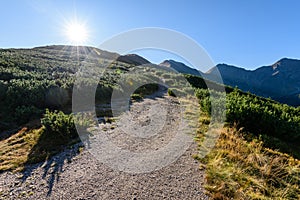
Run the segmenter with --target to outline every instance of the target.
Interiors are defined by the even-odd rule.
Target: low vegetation
[[[67,146],[79,141],[79,137],[75,128],[81,128],[85,129],[93,123],[88,116],[84,116],[71,114],[71,99],[77,71],[84,65],[89,67],[90,71],[85,72],[85,76],[81,77],[82,86],[88,88],[96,84],[95,100],[97,104],[109,104],[114,90],[119,91],[126,88],[117,87],[119,81],[122,74],[133,68],[133,65],[116,61],[112,62],[112,57],[106,52],[102,52],[100,57],[92,53],[93,49],[87,48],[78,49],[74,47],[51,46],[31,49],[0,49],[0,102],[0,133],[7,136],[0,139],[0,171],[7,170],[21,170],[25,164],[40,162],[59,152]],[[145,95],[153,94],[158,88],[158,84],[147,84],[138,88],[133,94],[132,99],[141,100]],[[97,117],[111,117],[111,111],[109,106],[104,110],[96,110]],[[94,80],[89,77],[96,71],[96,73],[102,73],[98,80]],[[140,79],[147,80],[146,76],[137,76],[132,78],[137,84]],[[27,126],[27,122],[39,120],[38,126]],[[77,127],[75,127],[74,121],[76,121]],[[138,75],[143,73],[136,72]]]
[[[0,171],[11,170],[22,170],[24,166],[27,162],[29,154],[31,150],[37,143],[42,134],[42,129],[28,130],[29,129],[24,127],[24,128],[20,130],[16,133],[10,137],[6,139],[0,141],[0,147],[1,151],[0,156]],[[36,155],[39,156],[41,155]]]
[[[224,130],[220,130],[221,133],[215,147],[205,158],[200,160],[205,164],[206,174],[206,189],[210,194],[213,199],[295,199],[299,199],[300,195],[300,190],[299,186],[300,180],[300,162],[289,155],[278,152],[264,147],[263,142],[255,139],[248,141],[243,137],[243,133],[240,132],[235,128],[225,128]]]
[[[184,80],[178,75],[152,68],[139,68],[129,64],[117,62],[110,63],[105,58],[93,60],[86,60],[86,53],[68,50],[64,52],[56,46],[29,50],[0,50],[0,101],[4,103],[0,104],[0,132],[2,133],[16,129],[14,133],[1,136],[0,145],[0,171],[11,170],[22,170],[26,164],[43,161],[67,147],[79,141],[75,123],[82,129],[87,129],[93,122],[92,118],[78,114],[71,114],[71,105],[72,89],[76,78],[75,73],[84,62],[91,68],[104,70],[100,67],[107,67],[98,80],[90,80],[90,73],[81,79],[86,87],[97,84],[95,99],[96,103],[103,105],[109,105],[113,91],[125,91],[136,85],[138,89],[132,92],[131,99],[138,101],[147,95],[157,91],[161,87],[157,83],[157,76],[163,78],[169,87],[168,95],[178,97],[185,93],[191,94],[184,82],[186,80],[197,89],[195,94],[199,101],[201,112],[199,127],[195,140],[201,145],[204,135],[211,121],[212,104],[221,109],[224,103],[227,110],[217,109],[219,116],[226,116],[226,127],[219,130],[220,136],[215,147],[204,159],[195,154],[195,158],[200,159],[205,164],[201,167],[206,168],[206,188],[213,199],[300,199],[300,166],[299,162],[300,154],[300,107],[296,108],[282,104],[228,87],[224,87],[191,75],[186,75]],[[95,111],[98,117],[111,117],[111,111],[108,106]],[[25,124],[38,119],[42,122],[37,126],[30,126]],[[194,106],[186,117],[194,117]],[[217,98],[226,96],[226,102]],[[122,76],[127,72],[131,72],[131,76]],[[206,82],[210,85],[210,93],[207,89]],[[123,85],[119,86],[117,81],[122,81]]]
[[[194,157],[201,160],[206,170],[206,189],[213,199],[300,199],[300,169],[299,152],[300,120],[299,109],[278,103],[271,100],[262,98],[234,89],[228,88],[226,99],[226,127],[219,130],[220,136],[213,149],[205,158],[200,158],[198,154]],[[200,120],[201,125],[198,131],[198,135],[196,139],[201,147],[203,137],[210,122],[211,109],[212,101],[219,101],[211,96],[207,89],[196,89],[196,96],[198,97],[202,113]],[[221,93],[217,91],[210,92]],[[218,106],[218,102],[214,104]]]
[[[264,145],[270,148],[277,149],[283,152],[288,153],[300,159],[299,149],[300,129],[300,107],[296,108],[287,105],[281,104],[271,100],[258,97],[249,93],[245,93],[235,89],[226,95],[226,120],[228,124],[237,126],[237,128],[242,128],[250,134],[245,138],[250,138],[257,137],[264,141]],[[206,89],[196,89],[196,95],[200,101],[200,105],[202,110],[210,115],[211,109],[211,101],[218,101],[214,99]]]
[[[76,130],[75,123],[76,121],[79,127],[80,128],[87,129],[92,123],[88,117],[83,117],[79,115],[65,114],[61,111],[52,111],[46,110],[46,112],[41,120],[42,127],[37,129],[30,129],[26,127],[23,128],[19,131],[8,138],[0,141],[0,147],[1,151],[0,156],[0,171],[11,170],[18,171],[23,169],[26,164],[41,162],[47,160],[51,156],[61,151],[71,145],[80,141]]]

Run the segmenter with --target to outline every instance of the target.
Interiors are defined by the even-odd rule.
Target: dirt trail
[[[79,153],[79,149],[82,149],[82,144],[78,144],[55,156],[46,162],[28,166],[23,173],[17,173],[5,172],[0,174],[0,199],[113,199],[208,199],[203,190],[204,171],[199,169],[199,163],[192,158],[192,154],[196,153],[196,144],[193,143],[182,156],[174,162],[158,170],[147,173],[128,173],[116,170],[98,160],[85,148]],[[147,98],[140,102],[133,103],[129,112],[125,113],[119,120],[110,124],[103,124],[99,126],[114,142],[118,147],[127,149],[133,152],[138,152],[158,149],[166,145],[174,136],[178,130],[176,125],[180,119],[178,112],[179,106],[177,101],[172,98],[166,96],[163,98]],[[156,127],[152,123],[159,123],[163,122],[162,128],[158,130],[161,134],[150,135]],[[154,117],[159,109],[161,112],[166,111],[165,120],[160,116]],[[138,135],[131,136],[123,133],[132,131]],[[145,127],[145,129],[138,130],[141,127]]]

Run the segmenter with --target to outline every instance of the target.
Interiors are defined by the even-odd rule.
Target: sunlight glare
[[[66,35],[69,41],[74,44],[82,44],[86,42],[88,38],[88,33],[87,29],[84,24],[76,23],[71,23],[66,26]]]

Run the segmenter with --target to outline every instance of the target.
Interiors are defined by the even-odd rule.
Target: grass
[[[136,101],[141,101],[143,98],[143,96],[139,94],[132,94],[131,96],[131,100]]]
[[[206,168],[205,187],[212,199],[300,199],[300,162],[289,155],[273,150],[266,148],[262,140],[255,138],[244,138],[245,133],[239,130],[235,127],[228,127],[223,129],[219,129],[220,135],[215,146],[206,157],[201,158],[196,155],[194,157],[202,161],[201,168]],[[38,162],[42,161],[59,152],[68,145],[75,143],[78,139],[66,141],[61,140],[53,135],[45,134],[45,130],[42,126],[41,128],[29,130],[28,128],[24,128],[19,131],[8,138],[0,141],[0,171],[10,170],[15,171],[22,170],[26,164]],[[195,123],[189,124],[193,129],[195,124],[198,125],[197,136],[195,140],[201,145],[211,119],[205,112],[200,111],[200,117],[198,112],[199,110],[198,100],[188,99],[186,100],[180,99],[185,106],[185,110],[184,117]],[[132,99],[140,99],[145,92],[154,92],[158,88],[154,85],[148,85],[149,88],[145,87],[141,88],[137,93],[132,96]],[[178,94],[183,91],[178,91],[174,89],[168,93]],[[171,78],[168,74],[164,78]]]
[[[209,111],[208,106],[201,106],[201,114],[199,120],[199,126],[195,140],[199,145],[199,152],[193,157],[201,161],[200,168],[205,169],[205,186],[206,190],[212,199],[220,200],[235,199],[255,199],[259,200],[288,199],[300,199],[300,162],[297,158],[298,152],[297,148],[293,148],[282,140],[275,138],[272,131],[267,132],[270,135],[263,135],[251,133],[241,126],[238,127],[235,123],[231,123],[217,130],[219,137],[213,149],[209,150],[207,155],[203,158],[206,148],[206,143],[208,132],[208,127],[211,122]],[[249,124],[263,128],[264,124],[260,124],[248,115],[244,115],[244,120]],[[265,109],[264,104],[256,106],[261,109]],[[236,104],[235,99],[232,99],[232,105]],[[204,99],[200,98],[200,106]],[[294,151],[284,151],[291,149]],[[246,100],[253,101],[250,98]],[[235,118],[239,120],[238,115]],[[297,133],[296,127],[294,132]],[[269,120],[265,122],[271,123]],[[257,114],[253,111],[252,114]]]
[[[37,143],[41,135],[43,129],[39,129],[29,130],[25,127],[19,131],[15,134],[8,138],[4,140],[0,141],[0,147],[1,151],[0,156],[0,171],[1,171],[9,170],[18,171],[23,169],[24,165],[27,161],[28,156],[31,150]]]
[[[201,159],[204,162],[206,170],[206,189],[213,199],[288,199],[300,199],[300,161],[288,155],[264,147],[262,141],[255,139],[250,142],[244,139],[243,134],[234,127],[229,128],[224,128],[221,132],[219,139],[215,147],[205,158]]]
[[[69,146],[79,141],[79,137],[68,141],[64,141],[59,138],[50,135],[45,133],[44,126],[37,129],[29,129],[25,127],[10,137],[4,140],[0,140],[0,147],[1,151],[0,156],[0,172],[9,170],[12,171],[22,171],[26,164],[41,162],[46,160],[53,155],[60,152],[67,146]]]

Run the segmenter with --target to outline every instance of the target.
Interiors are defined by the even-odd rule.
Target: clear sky
[[[269,65],[284,57],[295,58],[300,58],[300,1],[292,0],[196,0],[177,1],[173,0],[117,0],[77,0],[67,1],[59,0],[2,0],[0,6],[0,48],[18,47],[31,47],[54,44],[68,44],[68,39],[63,31],[69,22],[76,20],[84,23],[87,28],[90,37],[85,44],[96,47],[105,40],[121,32],[136,28],[151,27],[158,27],[172,29],[187,35],[197,41],[209,54],[215,63],[225,63],[243,67],[249,69],[253,69],[263,65]],[[145,52],[144,56],[153,62],[157,63],[167,58],[166,55],[155,55]]]

